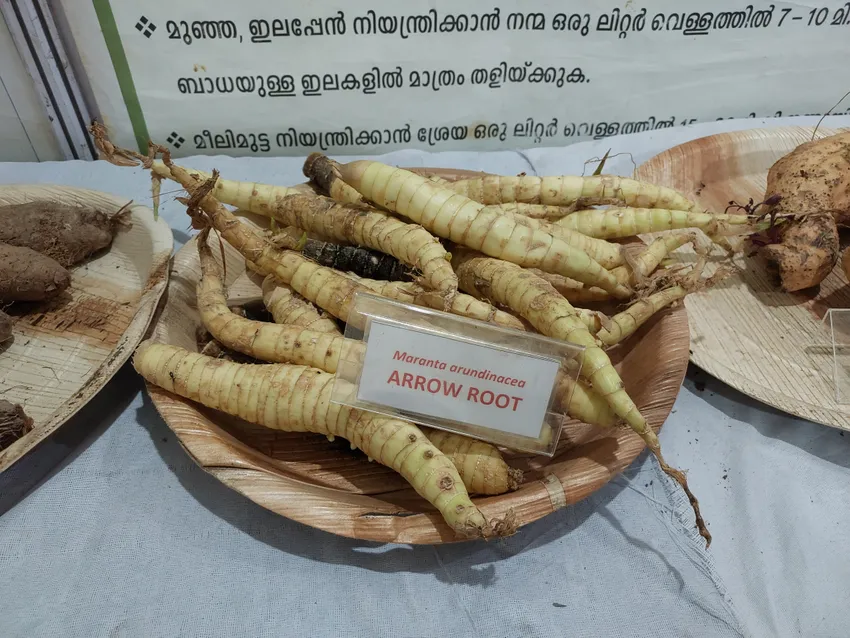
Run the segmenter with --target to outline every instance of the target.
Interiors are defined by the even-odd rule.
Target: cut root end
[[[518,531],[519,527],[516,515],[513,509],[511,508],[506,513],[504,517],[500,519],[494,519],[489,522],[492,528],[492,535],[498,538],[502,538],[512,536]]]
[[[518,469],[512,468],[509,467],[507,471],[508,475],[508,491],[516,491],[521,485],[524,479],[523,476],[523,471]]]

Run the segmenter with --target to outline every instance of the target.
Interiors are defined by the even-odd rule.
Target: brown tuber
[[[779,228],[781,232],[779,243],[766,245],[761,250],[770,265],[777,269],[783,291],[792,292],[807,289],[818,285],[829,275],[838,260],[839,252],[839,240],[837,226],[832,216],[827,214],[811,214],[796,220],[782,224]]]
[[[53,259],[25,247],[12,246],[0,243],[0,302],[19,301],[40,301],[54,297],[67,288],[70,283],[70,273]]]
[[[0,206],[0,241],[10,245],[26,247],[50,257],[66,268],[82,261],[93,254],[111,245],[116,229],[125,216],[121,213],[110,215],[92,208],[77,207],[46,201],[36,201],[23,204]]]
[[[0,400],[0,450],[7,448],[13,443],[27,433],[32,430],[33,420],[25,414],[23,408],[19,405],[13,404],[5,400]]]
[[[850,226],[850,131],[802,144],[773,164],[768,174],[765,200],[777,195],[781,198],[770,210],[771,214],[799,216],[815,213],[830,213],[838,225]]]
[[[760,250],[771,265],[777,268],[783,290],[793,292],[817,286],[829,275],[839,258],[838,225],[850,225],[850,133],[843,133],[802,144],[773,164],[769,170],[764,204],[758,207],[759,212],[777,224],[768,233],[771,242]]]

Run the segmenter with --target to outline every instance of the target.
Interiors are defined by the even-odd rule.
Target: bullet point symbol
[[[176,132],[172,132],[167,138],[167,142],[175,148],[179,149],[185,141],[185,138],[181,136]]]
[[[136,23],[135,28],[143,34],[146,38],[150,38],[156,29],[156,25],[147,18],[145,16],[141,16],[138,22]]]

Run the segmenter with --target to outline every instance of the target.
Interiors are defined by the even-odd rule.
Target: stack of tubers
[[[135,353],[134,367],[149,382],[184,397],[266,427],[344,437],[371,458],[400,472],[417,492],[439,510],[448,525],[461,535],[485,538],[512,533],[514,527],[510,511],[500,520],[486,520],[468,495],[501,493],[519,487],[522,474],[508,466],[498,449],[486,443],[330,403],[329,394],[345,339],[336,326],[348,322],[354,292],[365,291],[521,330],[530,330],[585,347],[579,381],[562,378],[557,387],[557,403],[565,414],[601,428],[627,425],[643,439],[664,470],[684,489],[693,505],[697,530],[709,544],[710,536],[683,473],[665,462],[656,433],[630,397],[606,352],[629,338],[657,312],[712,282],[702,277],[703,257],[690,267],[661,268],[669,253],[698,239],[694,228],[715,239],[749,229],[747,215],[713,215],[673,190],[616,176],[570,177],[489,176],[451,183],[370,160],[339,164],[318,153],[308,157],[303,169],[315,190],[232,181],[174,164],[167,149],[152,144],[149,156],[112,146],[99,124],[91,129],[104,159],[123,166],[143,164],[157,178],[174,179],[189,195],[181,199],[200,234],[198,245],[202,271],[197,290],[199,312],[206,329],[226,349],[268,363],[242,364],[147,341]],[[207,239],[211,228],[246,259],[246,267],[265,276],[263,298],[276,323],[254,321],[229,311],[221,273]],[[635,255],[607,239],[671,230]],[[237,218],[224,204],[265,216],[285,227],[263,232]],[[321,258],[328,244],[349,248],[345,262]],[[578,307],[597,302],[622,305],[610,318],[597,309]],[[314,241],[325,242],[321,251],[304,254]],[[375,270],[376,253],[392,261]]]
[[[13,338],[14,319],[5,312],[11,304],[43,302],[56,299],[70,286],[72,278],[71,268],[98,252],[110,246],[118,226],[124,222],[122,210],[111,216],[94,208],[70,206],[45,200],[0,206],[0,349]],[[4,449],[32,428],[32,420],[25,415],[21,406],[2,401],[0,405],[0,449]]]

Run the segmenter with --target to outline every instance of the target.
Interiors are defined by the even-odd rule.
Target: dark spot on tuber
[[[426,449],[423,455],[425,459],[429,459],[433,458],[434,454],[432,450],[428,449],[427,451]]]

